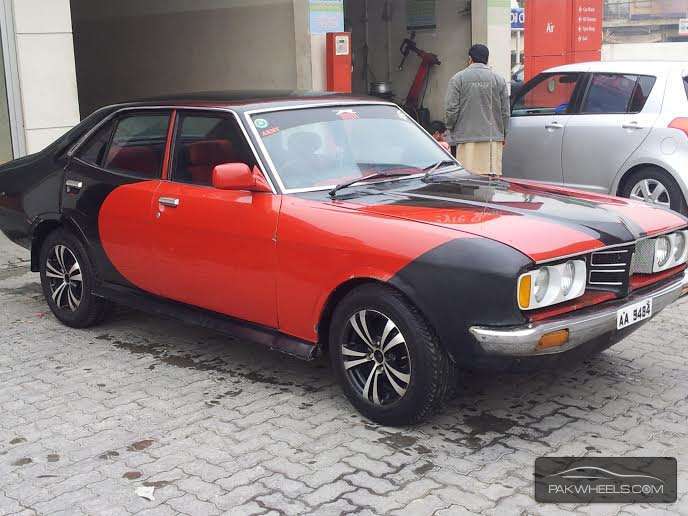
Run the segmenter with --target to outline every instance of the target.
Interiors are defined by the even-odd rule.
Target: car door
[[[504,152],[503,161],[504,176],[532,179],[552,183],[563,183],[562,152],[564,130],[570,119],[579,85],[583,74],[575,72],[543,73],[522,88],[516,98],[512,110],[511,123]]]
[[[281,197],[272,193],[215,189],[212,185],[212,170],[218,164],[240,162],[253,166],[257,163],[235,117],[228,113],[191,111],[178,111],[172,157],[167,180],[161,183],[152,207],[154,224],[153,241],[155,269],[155,292],[160,296],[241,319],[277,328],[275,279],[276,261],[276,233]]]
[[[90,253],[102,281],[128,286],[135,286],[147,291],[152,289],[151,278],[154,267],[152,260],[150,211],[155,192],[159,186],[171,111],[139,111],[123,110],[106,121],[72,152],[65,170],[62,200],[62,215],[78,227],[88,243]]]
[[[580,112],[570,119],[564,131],[563,158],[564,180],[568,186],[607,193],[622,165],[642,143],[650,133],[653,125],[661,110],[661,99],[664,88],[654,76],[607,73],[593,73],[581,105]]]

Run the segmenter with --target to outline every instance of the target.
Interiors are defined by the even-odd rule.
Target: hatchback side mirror
[[[214,188],[225,190],[243,190],[255,192],[272,192],[259,169],[255,166],[252,170],[246,163],[227,163],[215,166],[212,173],[212,184]]]

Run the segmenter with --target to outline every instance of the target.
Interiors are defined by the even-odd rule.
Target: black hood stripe
[[[576,222],[559,216],[548,214],[542,214],[529,210],[516,208],[511,206],[497,205],[490,203],[453,198],[436,195],[429,195],[406,192],[388,191],[380,192],[381,194],[402,199],[406,198],[449,203],[449,207],[459,205],[469,206],[478,208],[495,210],[526,217],[537,217],[543,220],[553,221],[577,231],[582,232],[589,236],[602,242],[607,246],[621,244],[638,238],[624,222],[620,217],[616,223],[606,223],[602,222],[594,223]]]

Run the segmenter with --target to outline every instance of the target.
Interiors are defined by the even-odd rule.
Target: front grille
[[[593,289],[598,290],[609,290],[624,294],[628,292],[630,276],[630,270],[634,249],[633,245],[627,247],[617,248],[593,253],[589,256],[588,269],[589,273],[588,278],[588,286]]]

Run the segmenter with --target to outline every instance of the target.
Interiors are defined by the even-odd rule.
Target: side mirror
[[[259,169],[255,166],[252,170],[246,163],[227,163],[215,166],[212,173],[212,183],[213,187],[223,190],[243,190],[255,192],[272,192]]]

